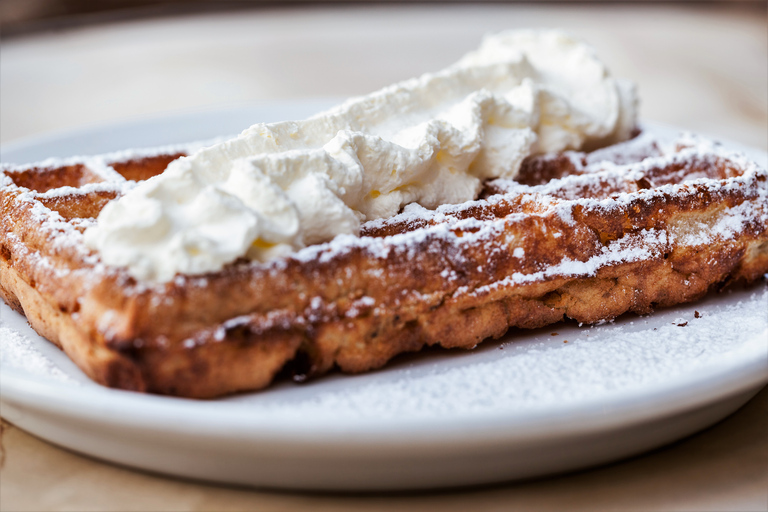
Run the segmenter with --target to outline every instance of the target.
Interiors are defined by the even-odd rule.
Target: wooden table
[[[362,94],[390,83],[445,66],[476,46],[482,33],[516,27],[561,27],[591,41],[616,75],[636,80],[642,97],[642,117],[768,149],[768,27],[765,7],[697,6],[585,5],[391,6],[261,10],[175,18],[163,18],[76,28],[3,40],[0,69],[0,143],[28,136],[124,119],[285,99]],[[496,510],[512,508],[546,510],[768,510],[768,388],[737,413],[704,432],[653,453],[605,467],[559,477],[466,490],[388,495],[323,495],[240,489],[177,480],[113,466],[51,446],[3,421],[0,451],[0,510],[9,510]]]

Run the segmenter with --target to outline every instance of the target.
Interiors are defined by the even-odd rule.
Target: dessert
[[[567,318],[592,323],[689,301],[733,280],[753,281],[768,271],[768,175],[764,169],[709,142],[689,136],[668,142],[646,133],[625,142],[635,131],[634,93],[628,85],[609,79],[593,55],[561,34],[524,32],[490,38],[481,50],[443,72],[396,85],[302,122],[254,126],[236,139],[201,150],[190,146],[46,162],[25,166],[3,165],[0,183],[0,295],[41,334],[58,345],[94,380],[112,387],[192,397],[208,397],[265,387],[282,371],[300,380],[333,369],[356,373],[379,367],[397,354],[430,345],[469,348],[512,327],[539,327]],[[551,57],[560,68],[592,69],[592,83],[582,76],[571,85],[545,65]],[[396,111],[379,119],[380,106],[395,103]],[[483,75],[483,80],[464,90],[462,80]]]

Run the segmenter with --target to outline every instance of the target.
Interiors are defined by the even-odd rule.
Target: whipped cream
[[[177,275],[212,272],[241,257],[265,261],[342,234],[357,234],[363,221],[396,215],[404,205],[416,202],[428,208],[475,199],[485,178],[514,177],[526,155],[603,146],[629,138],[636,125],[637,101],[633,84],[612,78],[591,47],[559,31],[512,31],[486,37],[480,48],[444,70],[401,82],[366,96],[355,98],[306,120],[254,125],[233,139],[212,146],[172,162],[164,173],[145,181],[102,209],[96,224],[85,232],[86,245],[98,251],[105,264],[126,267],[136,278],[165,282]]]

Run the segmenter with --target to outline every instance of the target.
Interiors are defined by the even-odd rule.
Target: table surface
[[[0,49],[0,144],[43,133],[173,113],[293,99],[363,94],[395,81],[442,68],[476,46],[483,33],[518,27],[561,27],[591,42],[615,75],[636,80],[642,99],[642,117],[768,150],[768,17],[764,6],[748,8],[729,5],[560,5],[346,6],[259,10],[144,20],[67,29],[4,40]],[[0,510],[434,510],[493,510],[511,507],[542,510],[584,509],[643,510],[768,510],[768,392],[766,388],[739,412],[710,429],[652,453],[601,468],[534,481],[454,491],[377,495],[307,494],[233,488],[172,479],[113,466],[54,447],[3,421],[0,433]]]

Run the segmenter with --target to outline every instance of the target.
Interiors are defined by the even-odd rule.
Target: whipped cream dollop
[[[471,200],[478,195],[483,179],[515,176],[526,155],[603,146],[629,138],[636,125],[637,101],[633,84],[612,78],[591,47],[559,31],[512,31],[486,37],[480,48],[444,70],[401,82],[363,97],[357,97],[306,120],[253,125],[235,138],[173,161],[164,173],[145,181],[103,209],[94,226],[85,231],[85,244],[98,251],[105,264],[126,267],[135,278],[166,282],[178,274],[197,274],[215,271],[241,257],[265,261],[342,234],[357,234],[363,221],[396,215],[404,205],[416,202],[428,208]]]

